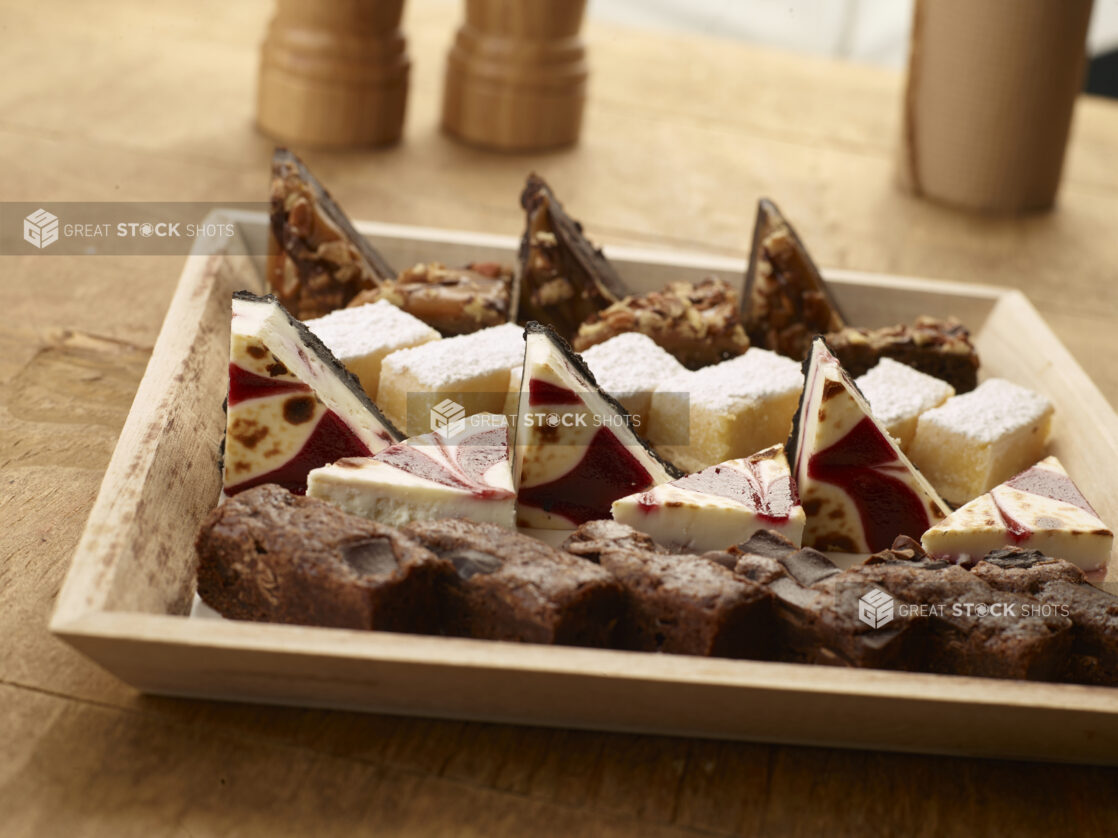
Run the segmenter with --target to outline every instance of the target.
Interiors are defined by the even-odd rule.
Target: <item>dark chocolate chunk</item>
[[[650,536],[629,526],[610,519],[600,519],[581,524],[562,544],[561,549],[574,555],[599,563],[601,552],[608,549],[626,548],[656,552],[669,552],[666,548],[654,542]]]

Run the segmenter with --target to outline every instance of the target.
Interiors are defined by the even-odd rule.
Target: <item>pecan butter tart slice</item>
[[[521,197],[521,203],[526,212],[526,227],[519,250],[518,285],[518,323],[536,321],[552,327],[566,340],[570,340],[586,318],[623,298],[629,291],[603,253],[585,237],[580,223],[569,217],[545,181],[534,173],[529,176]]]
[[[513,272],[511,268],[493,262],[471,263],[459,268],[453,268],[434,262],[414,266],[402,272],[396,279],[383,282],[376,287],[359,293],[348,305],[353,307],[384,299],[423,321],[447,337],[470,333],[509,321]]]
[[[826,336],[828,344],[845,369],[855,378],[875,367],[882,358],[888,358],[945,381],[952,385],[958,394],[969,392],[977,386],[977,374],[980,362],[968,330],[960,321],[951,317],[944,319],[921,315],[911,324],[900,324],[874,329],[847,327]]]
[[[599,313],[590,316],[579,328],[573,343],[575,350],[580,352],[624,332],[644,333],[689,369],[696,369],[743,354],[751,345],[740,320],[738,294],[724,281],[715,277],[707,277],[695,283],[681,281],[669,283],[663,290],[625,297]]]
[[[746,330],[753,344],[799,360],[805,357],[813,336],[843,329],[847,322],[821,274],[795,230],[772,201],[763,197],[759,202],[750,259],[746,274],[743,304],[743,315]]]
[[[270,196],[271,210],[267,277],[270,287],[284,307],[301,320],[317,318],[346,305],[361,291],[370,289],[395,276],[395,271],[354,227],[326,190],[296,155],[284,148],[277,148],[273,156]]]

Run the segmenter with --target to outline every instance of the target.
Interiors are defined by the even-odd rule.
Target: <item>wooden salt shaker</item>
[[[528,151],[568,145],[576,141],[580,132],[588,73],[584,44],[579,36],[586,0],[466,0],[466,18],[448,55],[443,107],[443,130],[469,143],[501,151]]]
[[[276,11],[263,44],[259,79],[257,120],[261,131],[286,144],[315,147],[342,147],[384,145],[397,142],[402,134],[410,64],[400,26],[404,0],[277,0]]]

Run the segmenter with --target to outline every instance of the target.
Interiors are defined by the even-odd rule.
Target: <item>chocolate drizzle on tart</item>
[[[843,329],[846,320],[824,279],[795,230],[771,200],[763,197],[758,204],[751,254],[746,274],[742,303],[746,331],[753,344],[798,360],[806,356],[813,336]]]
[[[581,224],[570,217],[545,181],[534,173],[529,176],[520,200],[526,214],[526,227],[520,244],[517,283],[517,321],[524,324],[534,320],[549,326],[565,339],[571,340],[582,321],[631,293],[602,252],[585,237]]]
[[[327,191],[295,154],[284,148],[276,148],[273,157],[272,168],[269,252],[266,273],[269,285],[281,303],[303,321],[322,316],[349,303],[359,292],[374,288],[395,276],[395,271],[355,228]]]

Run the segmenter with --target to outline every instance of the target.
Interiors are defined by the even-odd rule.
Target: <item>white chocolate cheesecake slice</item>
[[[226,437],[224,447],[223,485],[226,496],[265,483],[275,483],[299,494],[306,490],[306,476],[312,469],[344,457],[371,456],[402,437],[369,399],[358,381],[303,324],[293,318],[273,296],[261,297],[239,291],[233,296]]]
[[[1037,550],[1048,556],[1069,561],[1088,573],[1101,570],[1109,562],[1114,536],[1070,478],[1056,457],[1048,457],[963,506],[924,534],[922,544],[931,557],[969,565],[978,561],[991,551],[1008,546]]]
[[[792,472],[807,519],[803,539],[803,545],[836,552],[865,553],[887,549],[900,534],[916,538],[951,512],[941,498],[908,460],[884,427],[873,416],[867,402],[820,337],[814,340],[806,363],[805,386],[787,449]]]
[[[410,521],[458,517],[515,528],[515,502],[509,446],[509,426],[505,416],[497,414],[476,414],[466,419],[464,428],[450,435],[434,432],[393,445],[370,458],[346,458],[310,472],[307,494],[327,501],[348,512],[393,526],[402,526]]]
[[[612,501],[682,476],[677,469],[654,454],[635,432],[623,407],[599,388],[585,363],[553,330],[533,321],[525,329],[526,349],[516,433],[514,474],[518,477],[518,523],[522,526],[552,529],[573,528],[588,521],[610,517]]]
[[[782,446],[776,445],[748,457],[728,461],[616,501],[611,505],[614,519],[647,534],[664,546],[695,552],[722,550],[745,541],[760,529],[775,530],[800,547],[805,521],[804,512],[798,501]]]
[[[318,337],[347,368],[358,377],[367,395],[372,399],[376,397],[382,360],[390,353],[441,339],[439,333],[422,321],[384,299],[373,303],[337,310],[317,319],[306,321],[307,328]]]

